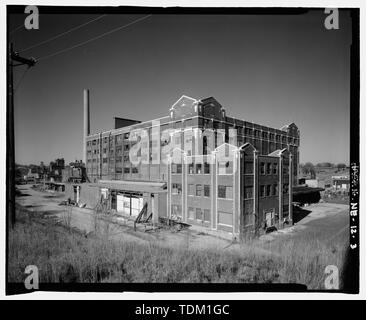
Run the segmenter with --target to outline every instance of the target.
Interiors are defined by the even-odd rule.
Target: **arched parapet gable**
[[[219,153],[226,152],[234,153],[238,151],[239,149],[238,147],[229,143],[222,143],[221,145],[216,148],[214,150],[216,154]]]
[[[248,143],[245,143],[241,146],[239,147],[239,151],[249,155],[250,154],[254,154],[252,153],[257,152],[257,150],[251,143],[247,142]]]
[[[215,98],[211,97],[203,99],[200,100],[201,115],[203,116],[203,117],[221,121],[225,121],[226,115],[225,109],[223,107]]]
[[[297,136],[298,137],[300,133],[299,129],[296,124],[292,122],[292,123],[286,125],[281,128],[281,130],[286,131],[289,135],[293,136]]]
[[[185,95],[182,95],[172,106],[170,109],[170,117],[172,120],[176,120],[197,115],[198,113],[198,108],[197,108],[199,101],[193,98],[189,97]]]

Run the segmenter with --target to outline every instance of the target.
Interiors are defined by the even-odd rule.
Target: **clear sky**
[[[153,15],[147,19],[75,49],[43,60],[27,72],[15,94],[15,116],[16,162],[24,164],[47,162],[63,156],[67,162],[82,158],[83,124],[83,88],[89,88],[91,101],[91,133],[113,128],[113,116],[144,120],[148,120],[168,115],[168,109],[183,94],[198,99],[213,96],[227,109],[227,115],[278,128],[294,121],[301,131],[300,162],[349,162],[349,60],[351,37],[351,18],[347,11],[340,12],[339,30],[327,30],[324,26],[325,14],[321,9],[300,15]],[[39,30],[18,29],[11,37],[15,50],[21,50],[97,17],[100,14],[41,14]],[[46,44],[23,52],[23,56],[42,57],[89,39],[144,16],[115,14],[106,16],[84,27]],[[12,30],[22,24],[26,15],[9,15],[9,29]],[[24,71],[24,67],[17,67],[15,74],[15,86]]]

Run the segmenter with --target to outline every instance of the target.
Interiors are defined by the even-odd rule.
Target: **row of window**
[[[262,162],[260,162],[260,174],[263,175],[277,175],[278,171],[278,163]]]
[[[270,184],[266,185],[261,185],[259,189],[259,195],[260,197],[264,197],[277,196],[278,194],[278,185],[276,184]],[[289,188],[289,184],[283,184],[283,194],[288,194]]]
[[[290,137],[283,135],[276,134],[258,130],[256,129],[238,127],[238,135],[253,136],[256,138],[261,138],[267,140],[285,143],[290,143],[298,144],[298,139],[296,138]],[[125,140],[129,140],[129,133],[123,133],[125,134],[116,135],[115,138],[116,144],[122,143],[124,139]],[[94,146],[99,144],[99,139],[95,139],[91,141],[87,141],[87,146]],[[111,143],[113,138],[112,136],[111,141],[109,137],[103,137],[104,144]],[[181,136],[175,136],[175,140],[178,145],[181,141]],[[163,141],[162,146],[169,142],[167,141]],[[150,147],[152,144],[152,139],[149,139]],[[244,129],[244,134],[243,132]]]
[[[211,187],[210,185],[194,184],[188,184],[188,196],[193,196],[200,197],[202,196],[206,197],[210,197],[210,191]],[[233,187],[231,186],[219,185],[218,188],[218,198],[225,199],[233,199]],[[180,195],[182,192],[182,184],[180,183],[173,183],[172,186],[172,194],[175,195]],[[249,194],[248,198],[251,198],[253,192],[248,190],[248,194]]]

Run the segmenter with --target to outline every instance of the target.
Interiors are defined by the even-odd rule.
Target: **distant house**
[[[346,176],[332,176],[332,184],[333,188],[337,190],[341,190],[348,191],[350,187],[350,179],[348,175],[344,175]]]

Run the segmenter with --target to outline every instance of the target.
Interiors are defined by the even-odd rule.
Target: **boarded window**
[[[195,215],[195,213],[194,208],[190,207],[188,209],[188,218],[190,219],[194,219]]]
[[[181,207],[180,205],[172,205],[172,215],[177,217],[181,217],[182,216],[182,212]]]
[[[188,195],[194,196],[195,195],[194,184],[189,184],[188,187]]]
[[[228,212],[218,211],[218,223],[220,224],[232,226],[233,222],[233,214]]]
[[[211,219],[211,217],[210,210],[208,209],[204,209],[204,221],[208,221],[208,223]]]
[[[202,220],[202,212],[201,208],[196,208],[196,219],[198,220]]]

